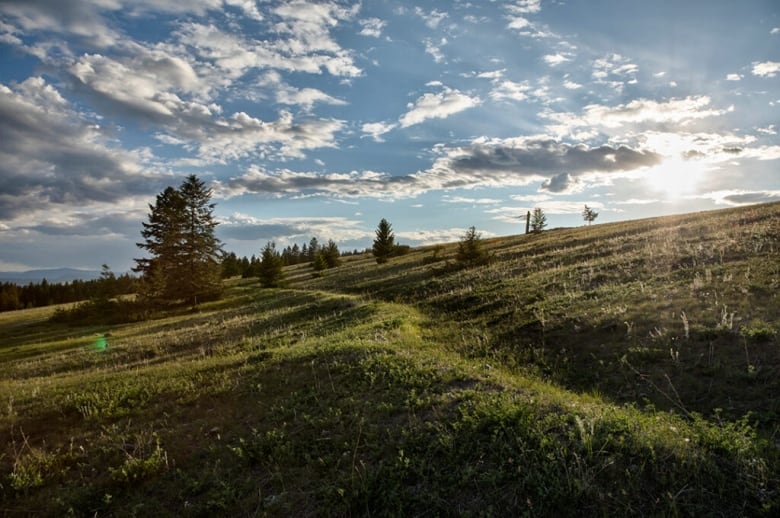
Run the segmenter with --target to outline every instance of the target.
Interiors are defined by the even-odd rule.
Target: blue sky
[[[178,186],[186,175],[195,173],[213,187],[220,236],[227,250],[250,256],[271,239],[281,246],[333,238],[343,250],[369,246],[379,219],[388,218],[400,242],[413,245],[455,241],[473,224],[485,237],[522,233],[526,210],[543,207],[551,227],[582,225],[581,210],[586,203],[601,213],[596,223],[780,200],[780,7],[775,0],[654,2],[636,0],[359,2],[289,0],[4,0],[0,2],[0,270],[58,267],[129,269],[141,251],[135,246],[150,203],[168,185]]]

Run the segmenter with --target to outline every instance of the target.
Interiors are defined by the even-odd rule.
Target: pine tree
[[[383,218],[380,222],[375,232],[376,236],[373,242],[372,252],[378,264],[386,263],[393,252],[394,248],[394,235],[391,224],[387,220]]]
[[[278,287],[284,277],[283,268],[283,262],[280,254],[276,249],[274,242],[268,242],[262,252],[259,267],[258,276],[263,287]]]
[[[541,208],[536,207],[534,210],[531,217],[531,231],[534,233],[541,233],[547,225],[547,221],[546,216]]]
[[[145,242],[136,244],[150,253],[150,258],[136,259],[135,271],[143,274],[148,289],[147,294],[158,300],[184,300],[190,303],[196,303],[200,300],[217,296],[221,290],[221,272],[219,260],[222,247],[214,232],[217,224],[213,216],[214,204],[210,202],[212,192],[194,175],[189,175],[178,190],[170,186],[157,196],[155,204],[150,206],[149,223],[144,222],[141,233]]]

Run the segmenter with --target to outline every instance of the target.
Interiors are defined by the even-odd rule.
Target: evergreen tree
[[[383,218],[380,222],[375,232],[376,236],[373,242],[372,252],[378,264],[386,263],[394,250],[394,235],[391,224],[387,220]]]
[[[228,278],[238,276],[242,274],[241,266],[240,262],[235,252],[230,252],[223,255],[222,258],[221,269],[222,267],[222,278]]]
[[[214,232],[217,224],[213,216],[214,203],[210,203],[212,192],[194,175],[189,175],[178,190],[170,186],[157,196],[155,204],[150,206],[149,223],[144,222],[141,233],[145,242],[136,244],[147,251],[152,257],[137,259],[134,271],[143,273],[148,295],[155,299],[172,300],[182,299],[191,303],[218,295],[221,289],[219,256],[221,252],[221,245]]]
[[[328,268],[328,264],[323,251],[320,251],[316,256],[312,266],[315,272],[315,276],[322,276],[324,271]]]
[[[481,239],[481,234],[477,232],[473,225],[467,231],[459,243],[456,258],[458,262],[469,265],[485,264],[488,259],[488,255],[483,246]]]
[[[283,279],[283,262],[280,254],[276,249],[274,242],[268,242],[262,252],[258,270],[258,276],[263,287],[277,287]]]
[[[99,303],[107,303],[109,300],[117,295],[117,280],[115,275],[107,264],[103,264],[101,271],[100,278],[98,281],[98,288],[94,300]]]
[[[586,204],[582,213],[583,218],[589,225],[597,218],[599,214],[593,209],[587,206]]]
[[[534,233],[539,233],[543,231],[547,224],[547,220],[545,215],[542,209],[537,207],[533,211],[530,224],[531,226],[531,231]]]
[[[329,240],[327,245],[323,248],[322,248],[321,252],[327,264],[328,268],[333,268],[338,266],[341,264],[340,257],[340,252],[336,244],[333,240]]]
[[[308,251],[308,255],[305,259],[309,261],[313,261],[317,254],[320,249],[320,245],[316,237],[312,237],[309,243]]]

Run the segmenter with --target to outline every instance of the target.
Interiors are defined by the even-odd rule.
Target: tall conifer
[[[217,225],[213,215],[215,204],[210,203],[212,192],[194,175],[189,175],[178,190],[170,186],[157,196],[155,204],[150,204],[149,221],[143,223],[141,234],[145,241],[136,245],[148,252],[151,257],[136,259],[135,271],[143,274],[147,294],[151,299],[168,301],[183,300],[192,303],[217,296],[221,292],[220,263],[221,245],[214,232]]]

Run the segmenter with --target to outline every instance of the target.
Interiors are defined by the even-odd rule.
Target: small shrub
[[[487,264],[489,257],[483,246],[481,239],[481,234],[477,232],[473,225],[466,232],[462,239],[459,243],[456,258],[459,263],[471,266]]]
[[[769,324],[761,320],[752,320],[749,325],[740,327],[740,335],[747,340],[754,343],[767,342],[774,340],[777,332]]]

